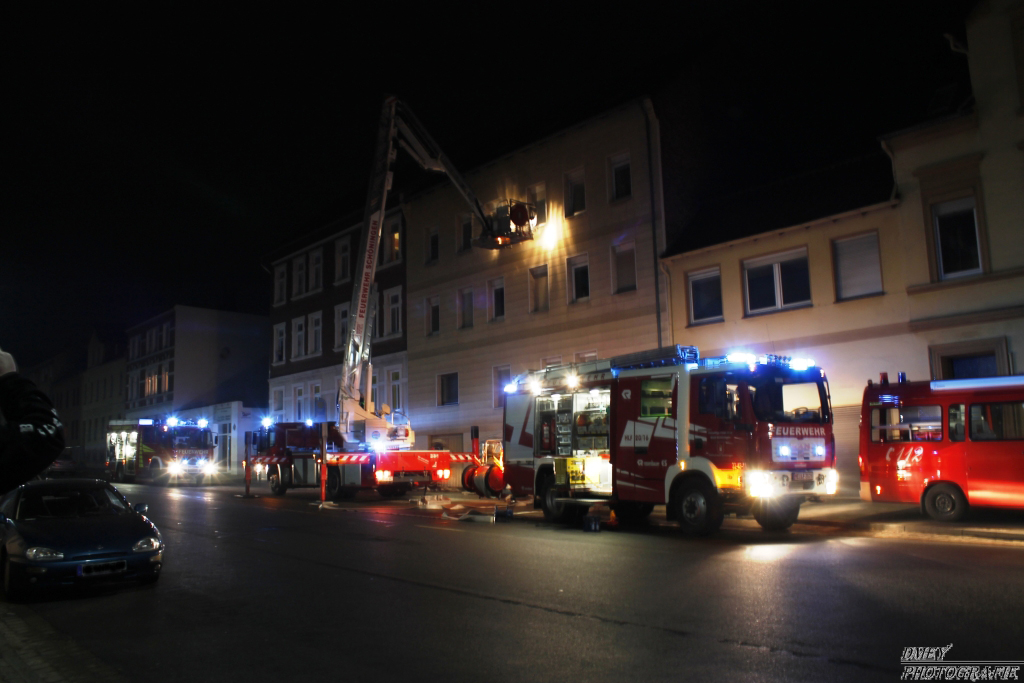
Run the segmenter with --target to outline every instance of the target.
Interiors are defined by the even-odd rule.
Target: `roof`
[[[891,159],[880,149],[875,153],[842,160],[823,168],[818,168],[790,177],[774,180],[700,203],[692,218],[668,236],[668,244],[664,256],[670,256],[786,227],[802,224],[884,202],[893,197],[894,183]]]

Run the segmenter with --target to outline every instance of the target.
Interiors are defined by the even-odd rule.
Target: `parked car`
[[[86,452],[83,446],[74,447],[66,447],[53,463],[46,469],[43,476],[47,478],[72,477],[93,477],[110,479],[103,453]]]
[[[162,567],[164,544],[157,526],[146,517],[148,506],[141,504],[133,506],[110,484],[95,478],[31,481],[6,494],[0,501],[0,521],[3,525],[0,555],[3,589],[9,599],[19,599],[35,588],[65,585],[83,585],[122,580],[157,581]]]

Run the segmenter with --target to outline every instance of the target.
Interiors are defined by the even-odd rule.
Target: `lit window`
[[[567,266],[569,293],[569,302],[575,302],[589,298],[589,271],[588,256],[584,254],[567,259]]]
[[[545,183],[538,183],[527,188],[527,202],[535,206],[537,226],[546,223],[547,210],[546,201],[546,187]]]
[[[688,275],[689,286],[690,322],[694,324],[722,321],[723,317],[720,270],[716,268],[702,271]]]
[[[747,313],[760,313],[807,305],[811,302],[810,294],[809,271],[806,249],[803,248],[782,254],[744,261],[744,277],[746,289]]]
[[[583,211],[586,203],[585,192],[584,171],[582,169],[566,174],[565,191],[565,216],[570,217]]]

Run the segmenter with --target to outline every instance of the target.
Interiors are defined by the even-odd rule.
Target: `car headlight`
[[[147,552],[159,550],[161,546],[161,542],[158,538],[150,536],[142,539],[135,543],[132,548],[133,552]]]
[[[168,467],[168,472],[172,475],[177,475],[182,473],[183,469],[182,465],[177,462],[172,462]]]
[[[25,555],[27,560],[40,562],[64,560],[64,554],[59,551],[43,547],[32,547],[27,549]]]
[[[746,474],[746,480],[750,495],[753,497],[771,497],[775,495],[772,477],[770,473],[763,471],[751,471]]]

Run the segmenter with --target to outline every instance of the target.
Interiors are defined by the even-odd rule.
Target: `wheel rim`
[[[946,493],[942,493],[935,498],[935,507],[941,514],[950,514],[955,508],[955,502],[952,496]]]
[[[707,502],[705,498],[699,491],[692,490],[687,492],[682,501],[681,510],[683,519],[690,525],[697,526],[703,522],[707,514]]]

